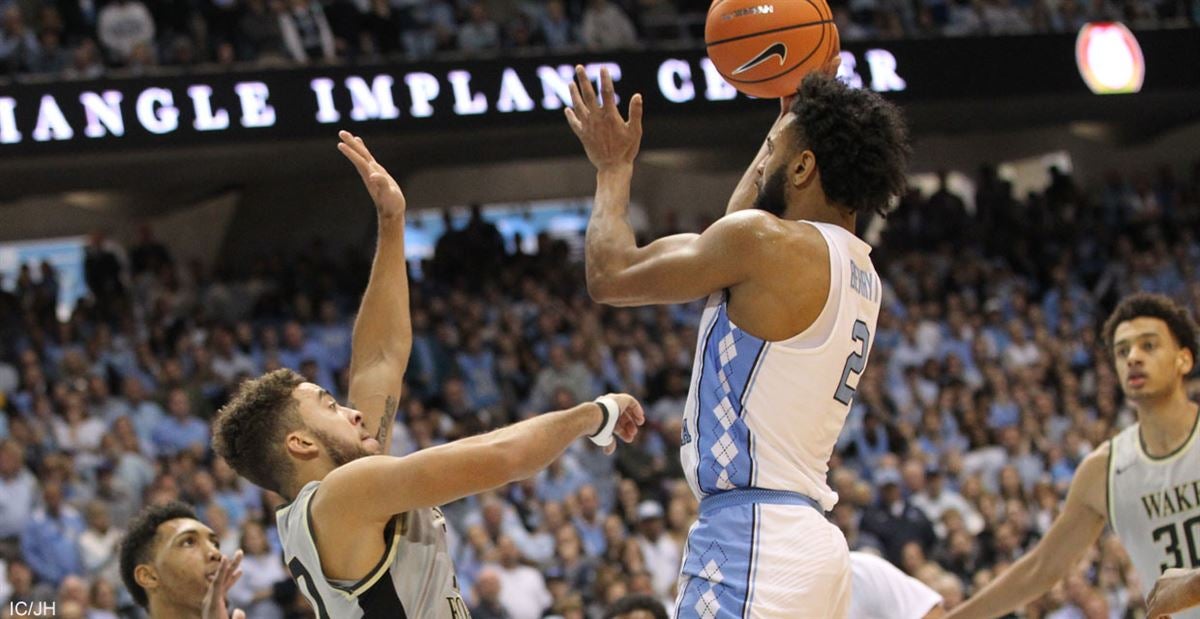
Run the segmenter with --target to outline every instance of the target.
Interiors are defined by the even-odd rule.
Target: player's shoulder
[[[372,455],[359,458],[338,467],[331,471],[321,480],[312,486],[311,511],[319,517],[326,517],[341,522],[358,522],[364,518],[370,510],[345,510],[346,505],[353,505],[377,489],[379,477],[389,475],[390,469],[401,458],[385,455]]]
[[[711,230],[726,235],[736,235],[759,236],[783,233],[782,220],[765,211],[751,208],[733,212],[722,217],[712,224]]]
[[[1106,516],[1108,509],[1108,475],[1112,454],[1111,441],[1105,441],[1086,456],[1080,464],[1071,481],[1071,488],[1068,499],[1073,496],[1082,501],[1089,508],[1098,514]]]
[[[784,251],[793,256],[810,252],[818,253],[827,251],[825,238],[817,227],[807,222],[786,220],[759,209],[747,209],[731,213],[719,219],[711,226],[710,231],[727,241],[743,246],[752,245],[764,252]]]
[[[1112,444],[1112,440],[1106,440],[1101,444],[1086,455],[1080,464],[1076,473],[1077,480],[1083,475],[1091,476],[1096,475],[1103,477],[1107,470],[1110,459],[1113,453]]]

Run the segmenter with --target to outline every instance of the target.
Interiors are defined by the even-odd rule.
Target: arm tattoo
[[[390,394],[386,399],[383,413],[381,417],[379,428],[375,439],[386,449],[387,447],[382,444],[385,437],[389,432],[394,422],[398,403],[397,398]]]

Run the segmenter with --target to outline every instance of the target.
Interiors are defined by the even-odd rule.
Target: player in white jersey
[[[883,558],[865,552],[850,552],[850,562],[852,577],[850,607],[848,619],[938,619],[944,616],[941,595],[920,581],[906,574]]]
[[[947,616],[953,619],[989,618],[1002,616],[1044,593],[1066,575],[1094,543],[1107,522],[1125,547],[1142,582],[1147,588],[1168,568],[1200,568],[1200,445],[1197,441],[1198,406],[1188,398],[1183,380],[1194,368],[1197,349],[1196,326],[1185,310],[1164,296],[1137,293],[1122,300],[1105,324],[1103,332],[1125,396],[1137,411],[1138,421],[1090,453],[1075,471],[1064,508],[1043,539],[1001,576]],[[1193,610],[1175,614],[1176,619],[1200,619],[1200,612]]]
[[[574,440],[587,435],[611,453],[614,434],[631,441],[644,418],[638,403],[628,395],[613,395],[563,411],[548,413],[490,433],[422,450],[402,458],[380,455],[388,444],[411,344],[405,257],[403,247],[405,200],[399,186],[356,137],[342,131],[339,149],[356,167],[371,194],[379,215],[379,241],[372,271],[353,330],[348,405],[340,405],[329,392],[285,368],[244,383],[233,400],[220,410],[214,423],[214,450],[244,477],[291,500],[275,514],[286,564],[320,619],[467,618],[446,546],[444,522],[436,506],[534,475],[555,460]]]
[[[631,99],[628,122],[617,112],[611,77],[601,72],[601,104],[580,66],[567,118],[597,170],[597,191],[585,242],[588,291],[597,302],[626,306],[684,302],[706,297],[682,434],[681,456],[688,482],[701,503],[699,520],[688,535],[676,607],[678,617],[845,617],[849,590],[848,551],[842,534],[823,515],[838,499],[826,482],[827,465],[870,351],[883,288],[869,256],[870,246],[855,236],[857,214],[885,209],[902,189],[908,149],[905,126],[896,108],[868,90],[855,90],[823,74],[807,76],[796,95],[783,102],[782,113],[732,196],[729,213],[701,234],[676,234],[638,248],[627,214],[633,163],[640,146],[642,102],[637,94]]]
[[[1170,614],[1200,605],[1200,568],[1189,569],[1177,568],[1172,568],[1162,574],[1147,597],[1147,618],[1152,619],[1168,618]]]

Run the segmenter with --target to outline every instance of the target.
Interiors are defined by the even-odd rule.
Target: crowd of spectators
[[[278,66],[339,62],[370,62],[398,58],[413,60],[437,56],[554,53],[640,48],[659,44],[701,43],[708,2],[699,0],[155,0],[0,0],[0,77],[13,74],[92,79],[112,70],[137,75],[161,66],[232,65],[239,63]],[[843,40],[1074,32],[1087,21],[1122,20],[1137,29],[1195,26],[1200,23],[1200,0],[832,0],[830,4]]]
[[[1152,290],[1200,307],[1200,165],[1179,177],[1167,167],[1134,181],[1115,173],[1089,192],[1058,170],[1046,191],[1015,197],[1010,185],[985,168],[969,201],[942,188],[927,197],[914,192],[892,214],[874,256],[887,287],[872,354],[831,467],[830,482],[842,498],[830,517],[844,530],[851,548],[880,554],[941,592],[951,606],[1004,569],[1036,542],[1057,515],[1074,470],[1085,454],[1132,421],[1096,332],[1108,308],[1129,291]],[[142,505],[185,499],[219,535],[224,553],[245,549],[247,569],[230,598],[253,619],[307,616],[282,564],[272,509],[283,500],[246,483],[209,450],[209,419],[241,380],[286,365],[344,397],[353,315],[371,264],[361,248],[335,249],[318,242],[295,255],[268,254],[240,269],[183,264],[145,228],[128,248],[96,234],[85,255],[88,295],[65,323],[56,318],[57,279],[49,266],[28,265],[0,297],[0,616],[10,601],[52,601],[98,619],[132,611],[114,569],[121,530]],[[628,309],[600,307],[587,299],[582,269],[566,243],[543,237],[535,254],[510,254],[493,226],[478,218],[443,237],[412,291],[414,342],[391,453],[406,453],[618,390],[638,395],[649,418],[636,443],[607,456],[583,440],[535,478],[445,506],[460,584],[475,618],[592,617],[629,592],[672,602],[682,547],[698,506],[684,482],[677,454],[700,304]],[[1108,533],[1065,582],[1030,607],[1030,616],[1120,617],[1140,607],[1144,590],[1116,539]]]

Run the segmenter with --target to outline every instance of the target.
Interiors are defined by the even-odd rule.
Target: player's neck
[[[296,465],[296,469],[295,476],[292,481],[292,486],[284,488],[285,492],[289,497],[294,498],[306,484],[312,481],[322,481],[333,469],[332,464],[323,458],[302,462]]]
[[[853,212],[822,201],[816,203],[803,201],[793,201],[784,213],[783,218],[793,221],[802,220],[821,223],[825,223],[839,226],[855,234],[856,229],[856,216]]]
[[[149,600],[148,608],[150,619],[201,619],[201,610],[155,597]]]
[[[1139,402],[1137,406],[1139,417],[1139,433],[1147,454],[1152,457],[1164,457],[1174,452],[1190,437],[1196,421],[1197,405],[1188,399],[1186,391],[1181,388],[1162,398]]]

